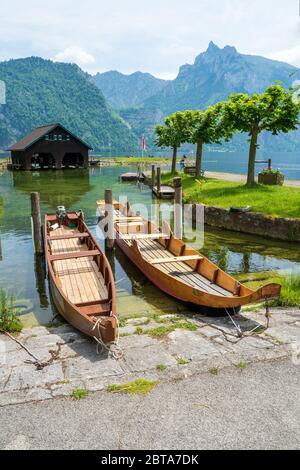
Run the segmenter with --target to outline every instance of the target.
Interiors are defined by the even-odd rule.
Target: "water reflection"
[[[41,205],[42,213],[55,210],[57,205],[62,204],[69,209],[83,209],[87,224],[95,235],[97,221],[95,201],[103,197],[104,189],[112,188],[115,199],[125,194],[131,203],[145,204],[149,209],[152,203],[151,190],[143,185],[131,184],[120,184],[118,175],[133,169],[122,167],[109,167],[84,170],[2,173],[0,178],[0,287],[6,288],[9,294],[13,294],[21,306],[22,319],[28,327],[34,324],[45,324],[59,320],[50,295],[44,260],[34,257],[31,235],[29,192],[39,191],[41,195]],[[204,246],[195,246],[223,269],[234,275],[300,268],[300,255],[299,244],[272,241],[259,237],[245,235],[206,227]],[[119,314],[141,314],[150,315],[164,311],[178,311],[182,306],[155,288],[127,258],[118,248],[112,252],[107,253],[117,284],[117,310]],[[152,211],[153,218],[159,216],[159,201],[156,200]],[[164,206],[168,201],[163,201]]]
[[[85,194],[91,190],[89,170],[79,169],[77,170],[58,170],[39,172],[13,172],[13,184],[15,189],[29,195],[32,191],[36,191],[40,193],[41,202],[47,206],[47,207],[55,209],[58,205],[64,205],[69,208],[76,206]]]
[[[35,272],[36,288],[39,298],[40,303],[40,307],[43,309],[47,309],[49,305],[49,302],[47,294],[47,289],[46,285],[47,275],[46,262],[44,257],[42,256],[36,256],[36,254],[34,258]]]
[[[252,235],[241,234],[219,229],[215,229],[205,226],[205,240],[204,247],[200,250],[213,261],[231,274],[248,273],[281,270],[292,270],[299,269],[300,265],[300,253],[299,244],[295,243],[278,241]]]

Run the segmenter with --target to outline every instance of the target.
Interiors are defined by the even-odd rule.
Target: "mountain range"
[[[211,41],[207,50],[196,57],[194,64],[186,64],[180,67],[177,77],[173,80],[157,82],[155,78],[146,77],[149,84],[146,95],[142,86],[129,88],[134,75],[122,75],[122,87],[120,87],[120,74],[97,74],[97,80],[94,78],[96,84],[101,87],[101,76],[109,77],[109,93],[107,83],[100,88],[108,101],[130,125],[133,131],[140,135],[145,132],[149,141],[153,142],[153,129],[156,124],[163,121],[164,117],[169,114],[178,111],[198,108],[203,109],[219,101],[226,100],[231,93],[241,92],[246,93],[260,93],[268,86],[278,81],[288,88],[300,75],[300,70],[292,65],[258,56],[241,54],[234,47],[228,46],[220,48]],[[300,132],[294,132],[286,136],[275,137],[266,134],[262,138],[262,146],[271,149],[295,150],[300,144]],[[241,145],[247,138],[238,136],[233,141],[233,148]],[[125,87],[126,89],[126,102],[129,108],[120,105]],[[155,91],[157,86],[162,89]],[[132,102],[129,97],[133,97]]]
[[[115,71],[110,71],[92,76],[84,72],[75,64],[58,63],[36,57],[8,61],[0,63],[0,80],[5,81],[7,93],[6,105],[0,105],[0,150],[5,148],[35,127],[50,122],[60,122],[92,146],[96,153],[108,154],[113,153],[127,154],[138,152],[142,133],[146,134],[149,151],[154,152],[154,128],[157,123],[163,122],[165,116],[179,110],[202,108],[227,98],[231,93],[240,92],[250,93],[263,91],[269,85],[279,81],[286,87],[291,86],[294,81],[299,78],[300,70],[288,64],[253,55],[240,54],[234,47],[228,46],[220,48],[211,41],[206,51],[197,56],[193,64],[186,64],[180,67],[177,77],[173,80],[163,80],[146,73],[138,72],[128,75]],[[284,136],[262,136],[262,147],[269,150],[295,151],[300,148],[300,130]],[[230,145],[234,150],[245,143],[247,136],[237,136]]]
[[[148,73],[136,72],[129,75],[125,75],[117,71],[111,71],[100,74],[100,72],[93,77],[93,82],[99,87],[112,107],[118,110],[129,108],[134,108],[142,106],[145,100],[157,94],[163,90],[169,82],[165,80],[159,79]]]

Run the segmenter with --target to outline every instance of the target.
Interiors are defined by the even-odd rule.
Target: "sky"
[[[206,49],[212,39],[220,48],[228,45],[235,46],[239,52],[259,55],[287,62],[300,67],[300,0],[124,0],[25,0],[1,0],[0,19],[0,61],[31,56],[39,56],[63,62],[75,62],[84,70],[92,74],[109,70],[118,70],[127,74],[137,71],[149,72],[158,77],[168,79],[175,78],[181,65],[194,62],[195,57]]]

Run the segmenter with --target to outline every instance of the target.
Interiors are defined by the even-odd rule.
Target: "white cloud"
[[[286,49],[269,54],[269,58],[289,63],[296,66],[300,67],[300,44],[296,46],[289,49]]]
[[[92,72],[116,69],[128,74],[137,70],[150,72],[161,77],[175,77],[181,64],[193,62],[196,56],[205,49],[211,39],[221,47],[228,45],[234,45],[240,52],[250,54],[255,51],[260,55],[266,56],[271,52],[289,49],[299,43],[300,29],[298,0],[250,0],[186,0],[153,0],[149,1],[133,0],[84,0],[27,0],[25,9],[20,9],[20,0],[1,1],[0,18],[1,22],[0,35],[0,60],[34,55],[59,60],[76,62],[83,70]]]
[[[70,62],[75,63],[81,67],[86,67],[92,65],[96,63],[96,59],[89,53],[79,47],[74,46],[72,47],[68,47],[63,50],[55,55],[52,59],[57,62]]]

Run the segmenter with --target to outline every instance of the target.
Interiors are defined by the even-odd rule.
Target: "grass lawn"
[[[180,173],[177,175],[182,177],[183,191],[183,199],[185,203],[200,203],[225,208],[251,206],[253,212],[259,212],[268,215],[273,216],[297,218],[300,217],[300,189],[287,187],[261,185],[257,184],[251,188],[247,188],[244,184],[215,179],[211,179],[205,178],[196,180],[193,176],[191,176]],[[172,182],[173,177],[169,172],[162,175],[162,182],[166,184]]]
[[[167,163],[171,162],[172,158],[170,157],[141,157],[131,156],[129,157],[110,157],[112,158],[106,157],[101,157],[101,159],[106,160],[111,160],[121,164],[147,163],[151,164],[152,163]]]

